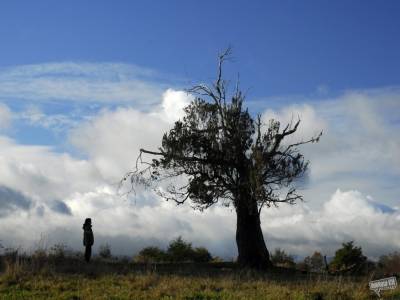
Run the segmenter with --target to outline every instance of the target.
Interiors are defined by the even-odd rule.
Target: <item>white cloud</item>
[[[400,248],[400,241],[395,237],[400,227],[400,215],[397,210],[390,213],[385,213],[372,201],[370,196],[365,196],[358,191],[343,191],[337,190],[320,210],[312,210],[307,205],[289,206],[282,206],[265,210],[263,214],[263,228],[271,247],[282,247],[296,254],[306,255],[315,250],[319,250],[328,255],[332,255],[342,242],[353,240],[360,245],[367,254],[376,258],[378,255]]]
[[[161,105],[162,111],[158,114],[169,123],[172,123],[179,119],[181,119],[184,115],[184,108],[189,104],[193,97],[187,93],[182,91],[176,91],[172,89],[168,89],[163,95],[163,100]]]
[[[105,178],[115,181],[121,179],[122,175],[128,171],[132,170],[140,148],[151,150],[156,150],[160,145],[162,136],[176,119],[183,115],[183,107],[190,101],[190,96],[183,92],[169,89],[164,93],[160,106],[156,107],[153,112],[145,113],[132,108],[119,108],[113,111],[106,110],[100,113],[100,115],[86,123],[76,128],[71,132],[70,139],[73,145],[88,155],[90,159],[103,176]]]
[[[147,113],[141,112],[132,108],[119,108],[114,111],[104,110],[99,116],[88,122],[74,129],[71,133],[70,140],[74,145],[88,155],[90,159],[104,177],[111,180],[119,180],[125,172],[132,170],[140,149],[156,150],[160,145],[162,136],[171,126],[172,122],[183,115],[183,107],[190,101],[190,96],[183,92],[169,89],[164,93],[160,106],[156,107],[153,112]]]
[[[288,137],[290,142],[295,141],[303,140],[307,140],[314,136],[318,135],[322,131],[326,131],[328,124],[318,113],[311,105],[307,104],[303,104],[301,105],[291,105],[283,108],[279,111],[274,111],[270,109],[266,110],[262,115],[262,121],[265,125],[269,125],[269,120],[272,119],[278,120],[281,124],[281,131],[288,124],[294,124],[300,119],[300,124],[298,129],[294,135]]]
[[[148,148],[152,148],[159,143],[163,133],[162,129],[168,125],[158,118],[149,114],[140,112],[130,108],[120,108],[114,111],[103,111],[100,115],[89,122],[73,130],[70,139],[73,145],[82,150],[87,154],[92,162],[105,178],[112,178],[115,180],[121,177],[121,175],[132,169],[135,160],[141,147]]]
[[[0,137],[0,164],[2,168],[0,175],[0,184],[22,192],[28,196],[39,201],[45,201],[60,200],[66,198],[73,191],[84,191],[96,186],[96,179],[98,175],[90,162],[83,160],[76,159],[65,153],[55,153],[52,148],[43,146],[35,146],[19,145],[9,138],[4,137]]]
[[[318,144],[312,144],[301,146],[301,151],[310,162],[310,188],[304,191],[307,200],[314,204],[319,204],[338,188],[347,189],[356,189],[372,195],[389,204],[394,205],[398,201],[399,187],[394,183],[400,175],[400,136],[394,133],[399,130],[400,124],[399,115],[394,112],[400,112],[400,93],[396,90],[384,90],[348,92],[338,98],[316,102],[311,102],[305,105],[293,105],[277,111],[267,110],[263,115],[263,119],[274,118],[280,120],[283,125],[290,121],[292,117],[300,116],[302,121],[298,131],[290,141],[305,139],[315,134],[320,130],[325,131]]]

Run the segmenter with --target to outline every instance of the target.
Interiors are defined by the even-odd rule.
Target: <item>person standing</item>
[[[86,262],[89,262],[91,257],[91,250],[92,246],[94,243],[94,237],[92,229],[91,218],[86,218],[84,223],[83,226],[84,233],[83,240],[83,244],[85,247],[85,258]]]

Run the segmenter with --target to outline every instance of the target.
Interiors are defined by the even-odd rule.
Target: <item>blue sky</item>
[[[228,46],[233,46],[233,58],[225,66],[226,76],[234,81],[239,73],[241,85],[246,92],[251,113],[261,113],[266,124],[271,117],[285,123],[298,115],[303,120],[296,139],[306,138],[324,129],[320,144],[304,147],[304,153],[311,162],[310,178],[303,191],[306,202],[297,206],[265,211],[263,227],[268,247],[281,247],[300,255],[308,255],[315,249],[329,255],[342,242],[354,238],[373,256],[400,247],[400,241],[392,238],[400,229],[399,187],[400,173],[400,138],[397,134],[400,124],[400,1],[72,1],[1,1],[0,6],[0,226],[0,240],[17,246],[30,247],[43,232],[51,243],[63,241],[78,249],[80,244],[80,221],[92,215],[98,241],[112,243],[116,252],[127,254],[152,243],[162,245],[178,235],[192,239],[195,245],[206,245],[217,255],[228,257],[235,256],[234,233],[234,215],[228,210],[218,207],[200,215],[186,207],[177,209],[145,191],[134,201],[123,201],[116,191],[115,184],[131,167],[140,147],[157,148],[162,135],[182,113],[182,108],[193,98],[181,90],[200,82],[211,82],[215,76],[217,54]],[[125,224],[122,230],[115,219]]]
[[[244,85],[252,89],[252,95],[259,96],[290,94],[311,94],[322,84],[334,92],[352,88],[364,88],[396,85],[400,76],[400,63],[398,56],[400,49],[399,33],[400,29],[400,3],[395,1],[201,1],[138,1],[3,1],[0,5],[0,38],[1,48],[0,67],[48,62],[68,61],[113,62],[131,63],[190,80],[210,78],[210,71],[214,70],[215,54],[229,45],[234,47],[235,63],[230,67],[235,72],[240,72]]]

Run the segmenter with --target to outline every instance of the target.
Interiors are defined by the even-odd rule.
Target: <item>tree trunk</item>
[[[238,250],[238,262],[241,266],[258,269],[266,269],[272,266],[269,256],[269,253],[265,244],[261,228],[260,217],[257,209],[250,211],[243,198],[236,207],[237,219],[237,224],[236,239]]]

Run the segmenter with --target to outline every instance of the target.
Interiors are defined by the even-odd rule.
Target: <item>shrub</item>
[[[304,260],[304,264],[307,271],[322,273],[325,269],[325,265],[323,255],[322,257],[321,253],[316,251],[311,257],[309,256],[307,256]]]
[[[99,256],[103,259],[110,259],[112,256],[111,249],[110,245],[106,243],[99,246]]]
[[[380,271],[385,274],[400,274],[400,252],[396,251],[395,252],[385,255],[381,256],[378,262],[378,266]]]
[[[301,270],[299,271],[309,272],[310,270],[309,266],[303,261],[305,260],[301,261],[297,263],[296,264],[296,269]]]
[[[6,271],[16,265],[18,260],[18,255],[19,249],[8,247],[4,249],[4,251],[2,259],[2,264],[4,264],[4,266],[2,266],[2,270],[4,267]]]
[[[172,241],[171,241],[168,247],[167,251],[168,259],[175,262],[193,261],[194,253],[191,243],[186,242],[181,238],[183,237],[179,237]]]
[[[148,247],[144,248],[135,256],[134,261],[137,262],[146,263],[150,263],[163,262],[167,260],[167,255],[164,251],[157,247]]]
[[[49,257],[58,261],[62,260],[65,258],[68,247],[64,244],[61,243],[57,244],[56,244],[51,247],[49,253]]]
[[[47,258],[47,251],[44,249],[37,249],[32,253],[32,257],[33,261],[45,261]]]
[[[214,263],[221,263],[225,261],[220,257],[218,256],[214,256],[214,258],[213,256],[211,262]]]
[[[274,265],[283,267],[294,268],[295,266],[294,258],[290,255],[287,254],[283,249],[277,248],[273,254],[271,256],[271,261]]]
[[[206,262],[210,262],[213,258],[207,249],[203,247],[198,247],[193,250],[193,261],[196,262],[204,263]]]
[[[143,249],[134,257],[134,261],[137,262],[155,263],[158,262],[210,262],[213,258],[207,249],[203,247],[193,248],[191,243],[189,243],[183,240],[182,237],[178,237],[170,242],[166,252],[157,247],[147,247]]]

